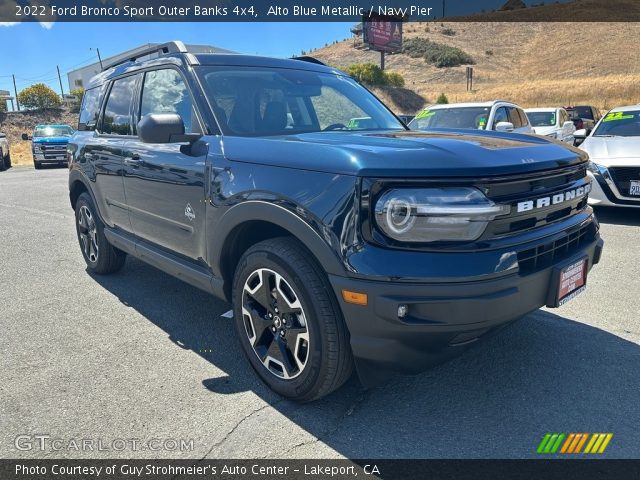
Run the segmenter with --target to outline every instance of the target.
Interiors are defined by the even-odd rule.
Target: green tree
[[[77,102],[79,106],[80,105],[81,105],[83,99],[84,93],[84,88],[80,87],[73,90],[71,90],[70,94],[78,98]]]
[[[436,101],[437,104],[448,104],[449,102],[448,98],[445,93],[441,93],[438,97]]]
[[[42,109],[58,107],[61,105],[61,98],[50,88],[42,83],[38,83],[24,89],[17,95],[21,106],[28,109]]]

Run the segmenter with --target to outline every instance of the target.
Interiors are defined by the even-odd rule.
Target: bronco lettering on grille
[[[581,187],[571,190],[556,194],[551,196],[543,197],[533,200],[524,201],[517,204],[517,212],[519,213],[547,207],[560,204],[572,200],[581,198],[587,195],[591,189],[591,184],[589,183]]]

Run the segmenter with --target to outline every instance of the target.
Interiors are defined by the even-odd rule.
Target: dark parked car
[[[580,105],[578,106],[570,106],[564,107],[577,130],[584,129],[591,130],[600,119],[601,115],[600,111],[595,107],[586,105]]]
[[[584,290],[587,272],[599,261],[603,244],[596,219],[588,203],[587,155],[541,137],[497,132],[460,130],[409,131],[383,104],[346,74],[318,63],[294,59],[282,60],[241,55],[191,54],[178,42],[159,47],[165,54],[149,61],[127,61],[96,76],[84,94],[78,129],[70,141],[70,202],[75,212],[77,237],[89,271],[100,274],[117,272],[129,254],[232,303],[235,329],[248,360],[262,380],[283,396],[308,401],[327,394],[348,380],[354,366],[364,385],[375,384],[394,371],[417,372],[462,351],[477,340],[545,305],[557,308]],[[366,130],[350,129],[347,124],[353,118],[368,118]]]

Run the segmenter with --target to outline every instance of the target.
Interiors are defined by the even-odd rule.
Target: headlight
[[[448,188],[393,189],[383,194],[376,203],[375,214],[377,225],[390,238],[404,242],[470,241],[475,240],[483,234],[489,222],[500,215],[508,214],[511,208],[507,205],[497,205],[475,188],[454,187]]]
[[[608,174],[608,170],[607,168],[592,161],[589,161],[587,168],[591,173],[596,174],[600,174],[604,176]]]
[[[37,153],[41,153],[42,151],[42,149],[40,145],[39,144],[35,144],[34,147],[34,152]]]

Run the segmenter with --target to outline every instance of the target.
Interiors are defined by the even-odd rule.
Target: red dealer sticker
[[[587,259],[585,258],[563,268],[560,272],[558,291],[558,306],[561,306],[574,298],[586,289]]]

